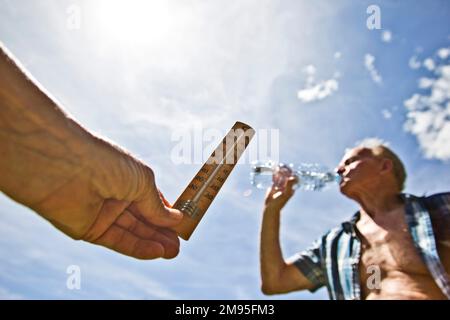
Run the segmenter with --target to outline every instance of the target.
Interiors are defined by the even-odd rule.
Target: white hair
[[[393,173],[397,181],[399,191],[404,189],[405,182],[407,175],[405,168],[400,158],[388,147],[389,143],[382,140],[382,139],[375,137],[370,138],[366,138],[356,143],[354,147],[361,148],[365,148],[370,149],[375,156],[381,156],[387,158],[391,160],[393,164]],[[346,149],[346,153],[347,152],[353,149]]]
[[[377,137],[368,137],[370,138],[365,138],[362,140],[357,141],[354,146],[355,147],[360,147],[364,148],[373,149],[379,147],[389,147],[389,142],[387,142]],[[345,151],[346,153],[353,149],[348,147]]]
[[[357,146],[366,148],[370,148],[370,149],[375,147],[382,146],[389,147],[389,142],[387,142],[377,137],[369,137],[371,138],[366,138],[360,141],[356,142],[355,146]]]

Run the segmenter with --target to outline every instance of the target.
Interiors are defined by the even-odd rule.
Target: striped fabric
[[[307,278],[314,284],[314,288],[309,291],[313,292],[323,286],[327,287],[330,299],[335,300],[361,300],[361,293],[359,271],[359,266],[361,250],[361,244],[354,227],[359,217],[359,211],[349,220],[343,223],[338,227],[328,232],[312,244],[310,248],[297,254],[290,259]],[[408,194],[400,194],[405,204],[406,221],[415,246],[437,284],[446,297],[450,299],[450,279],[439,258],[435,242],[450,243],[450,193],[442,193],[426,197],[418,197]]]

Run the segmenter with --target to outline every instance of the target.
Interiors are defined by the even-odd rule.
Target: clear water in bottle
[[[309,190],[318,191],[323,189],[334,183],[339,183],[340,179],[339,175],[331,171],[324,166],[317,164],[309,164],[303,163],[295,167],[293,164],[278,164],[272,161],[257,161],[252,164],[250,178],[251,182],[256,188],[263,189],[270,187],[273,185],[276,189],[283,190],[287,180],[294,175],[298,178],[298,182],[295,187],[304,190]]]
[[[276,162],[269,161],[262,162],[264,161],[256,161],[252,163],[251,171],[250,176],[251,184],[255,186],[256,188],[261,189],[265,189],[273,185],[273,177],[274,171],[277,166]]]

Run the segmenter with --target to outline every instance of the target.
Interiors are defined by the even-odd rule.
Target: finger
[[[159,194],[156,190],[150,192],[144,199],[138,202],[133,203],[129,208],[129,210],[141,216],[147,221],[155,225],[163,227],[171,227],[176,225],[180,223],[183,217],[183,213],[181,211],[171,208],[165,206],[162,199]]]
[[[94,241],[96,239],[106,231],[109,227],[117,218],[120,214],[124,210],[130,205],[130,202],[125,201],[121,200],[111,199],[105,199],[103,203],[94,222],[86,233],[83,237],[83,240],[90,242]]]
[[[182,211],[175,209],[164,207],[159,208],[161,209],[156,213],[148,217],[145,218],[147,218],[149,222],[161,227],[172,227],[177,225],[181,222],[183,215]]]
[[[297,180],[298,179],[294,177],[290,177],[286,182],[285,188],[282,190],[278,190],[273,196],[274,199],[283,199],[287,201],[295,192],[294,188],[293,187],[295,184]]]
[[[286,181],[286,177],[280,174],[274,174],[272,178],[272,183],[273,181],[272,187],[278,190],[286,188],[285,187]]]
[[[281,191],[277,191],[273,194],[273,198],[276,199],[280,198],[281,197],[285,196],[285,192]]]
[[[275,190],[274,190],[273,186],[271,187],[270,187],[266,189],[266,193],[265,197],[266,199],[272,196]]]
[[[298,183],[298,178],[294,176],[289,178],[286,185],[286,189],[289,193],[293,193],[294,191],[294,190],[293,186]]]
[[[164,247],[161,243],[152,240],[142,239],[133,234],[127,230],[114,224],[98,239],[94,243],[104,246],[120,253],[140,259],[152,259],[164,257],[165,253]]]
[[[266,194],[266,198],[268,197],[272,197],[275,193],[279,191],[279,189],[277,188],[275,183],[274,183],[270,186],[272,187],[267,188]]]
[[[135,216],[129,211],[125,210],[121,216],[116,220],[116,224],[121,227],[129,231],[138,237],[144,239],[153,240],[158,242],[162,244],[165,250],[164,258],[173,258],[178,254],[180,242],[178,237],[175,231],[163,228],[159,228],[151,224],[145,223]]]
[[[176,257],[179,253],[180,249],[180,241],[177,233],[173,230],[165,228],[159,228],[155,238],[155,240],[166,243],[169,239],[170,240],[165,247],[165,254],[163,258],[167,259],[171,259]]]

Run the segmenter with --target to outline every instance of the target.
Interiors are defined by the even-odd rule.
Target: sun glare
[[[131,46],[139,46],[160,45],[166,41],[171,28],[173,28],[175,20],[169,9],[168,1],[154,0],[101,0],[97,2],[96,15],[97,26],[102,37],[105,37],[112,41]]]

